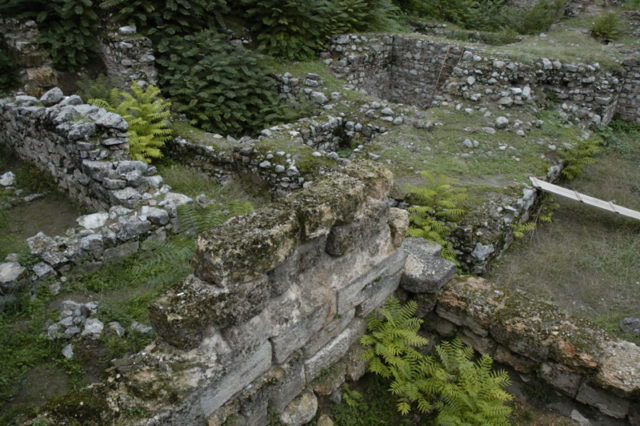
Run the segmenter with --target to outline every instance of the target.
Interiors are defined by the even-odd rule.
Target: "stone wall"
[[[143,81],[153,85],[157,85],[157,73],[151,40],[136,33],[136,26],[125,26],[113,31],[108,31],[99,41],[102,59],[107,69],[107,75],[113,79],[123,89],[127,89],[131,86],[132,82]]]
[[[607,417],[601,424],[625,424],[640,425],[640,348],[632,343],[611,337],[603,330],[588,321],[570,317],[554,305],[533,299],[530,295],[519,292],[509,292],[481,278],[463,277],[450,281],[440,292],[434,291],[417,294],[415,288],[402,283],[402,288],[410,293],[419,303],[419,312],[425,320],[423,327],[444,337],[450,338],[457,335],[479,352],[491,355],[495,360],[512,368],[523,375],[536,375],[559,393],[575,401],[598,410]],[[415,260],[410,255],[407,264]]]
[[[599,64],[563,63],[557,60],[542,58],[531,65],[485,53],[477,49],[434,41],[422,36],[343,35],[335,37],[329,48],[332,71],[356,87],[373,95],[391,100],[427,107],[433,94],[436,80],[448,51],[448,60],[435,97],[436,101],[462,99],[477,103],[496,103],[505,108],[551,97],[560,101],[561,108],[567,113],[589,124],[606,124],[619,110],[625,119],[638,120],[640,116],[637,108],[633,108],[638,99],[637,68],[634,61],[625,62],[626,66],[614,71],[600,69]],[[619,105],[618,98],[623,100]]]
[[[640,52],[636,52],[636,58],[637,59],[626,59],[623,63],[627,73],[627,77],[624,81],[618,102],[618,107],[617,112],[621,118],[628,121],[632,121],[636,123],[640,123],[640,61],[637,57]],[[638,31],[638,35],[640,35],[640,31]]]
[[[116,419],[133,406],[148,414],[147,424],[221,424],[232,415],[241,424],[266,425],[267,406],[274,408],[286,423],[300,425],[312,419],[317,404],[312,390],[324,394],[332,392],[347,376],[355,380],[364,373],[364,365],[357,356],[357,342],[366,329],[365,317],[398,288],[407,254],[401,246],[408,224],[407,212],[389,207],[387,200],[392,183],[390,171],[368,162],[350,164],[343,173],[333,173],[308,188],[293,193],[271,206],[236,218],[199,236],[194,261],[194,274],[176,284],[150,305],[150,319],[160,338],[139,354],[115,362],[107,381],[84,390],[102,409],[98,415],[103,423],[119,423]],[[57,421],[64,419],[61,410],[55,408],[44,415]]]

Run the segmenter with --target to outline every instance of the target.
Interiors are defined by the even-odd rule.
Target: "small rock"
[[[57,87],[55,87],[44,93],[39,100],[46,106],[51,106],[56,104],[60,102],[64,97],[64,95],[61,89]]]
[[[129,328],[132,331],[138,332],[142,334],[148,334],[152,332],[153,328],[150,326],[145,325],[140,323],[136,321],[134,321]]]
[[[469,139],[465,139],[462,144],[467,148],[472,149],[474,146],[473,142]]]
[[[542,58],[542,61],[543,69],[548,70],[549,70],[553,69],[553,65],[551,61],[550,60],[546,58]]]
[[[25,270],[26,269],[16,262],[5,262],[0,264],[0,286],[5,286],[18,280]]]
[[[626,333],[632,333],[636,336],[640,336],[640,318],[632,317],[626,317],[621,320],[619,324],[621,330]]]
[[[55,296],[55,295],[59,294],[61,287],[61,283],[57,281],[49,285],[49,290],[51,294]]]
[[[312,391],[306,390],[291,402],[280,416],[281,422],[286,425],[299,426],[303,425],[312,420],[316,413],[318,406],[317,398]]]
[[[130,26],[124,26],[120,27],[118,31],[122,34],[124,35],[128,35],[135,34],[137,30],[136,26],[132,25]]]
[[[393,115],[393,112],[391,108],[387,107],[385,107],[385,108],[381,110],[381,114],[385,116],[389,116]]]
[[[66,338],[70,338],[80,333],[81,331],[79,327],[75,326],[74,326],[67,329],[66,328],[65,334]]]
[[[329,101],[327,97],[324,93],[316,91],[311,92],[311,99],[316,102],[321,104],[325,104]]]
[[[0,185],[5,187],[12,186],[15,184],[15,177],[16,177],[14,173],[10,171],[9,171],[1,175],[0,176]]]
[[[99,338],[103,331],[104,325],[99,319],[95,318],[90,318],[86,320],[84,328],[81,335],[83,337],[88,337],[94,339]]]
[[[33,271],[38,279],[42,279],[46,278],[50,276],[55,276],[56,274],[55,270],[49,265],[44,262],[40,262],[33,266]]]
[[[495,123],[495,127],[498,129],[503,129],[507,127],[509,123],[509,121],[506,117],[502,116],[500,116],[496,118]]]
[[[317,424],[317,426],[334,426],[334,423],[328,415],[324,414],[318,419]]]
[[[59,331],[59,325],[58,323],[54,323],[47,328],[47,333],[48,337],[52,340],[56,339],[58,337],[57,335]]]
[[[119,337],[121,337],[125,335],[126,331],[119,322],[115,321],[108,323],[107,327],[112,331]]]
[[[72,359],[74,355],[73,346],[72,344],[67,344],[62,350],[62,354],[65,358],[70,359]]]
[[[581,426],[591,426],[591,422],[578,411],[574,409],[571,413],[571,419],[578,423]]]
[[[401,125],[402,124],[404,120],[403,121],[403,117],[397,117],[393,120],[393,124],[397,125]]]

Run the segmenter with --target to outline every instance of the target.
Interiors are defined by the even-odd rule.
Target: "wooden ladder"
[[[451,52],[451,46],[449,46],[446,53],[441,67],[437,77],[436,82],[429,101],[426,106],[426,108],[430,108],[433,102],[439,86],[441,80],[446,67],[451,67],[451,72],[455,66],[459,63],[463,56],[465,51],[462,47],[459,55],[453,55]],[[456,57],[456,61],[453,65],[447,62],[450,57]]]

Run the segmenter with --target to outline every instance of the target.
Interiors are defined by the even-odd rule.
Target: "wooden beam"
[[[530,181],[535,188],[586,204],[594,207],[608,211],[627,217],[638,220],[640,220],[640,212],[617,205],[609,201],[605,201],[580,193],[576,191],[558,186],[538,179],[534,177],[530,177]]]

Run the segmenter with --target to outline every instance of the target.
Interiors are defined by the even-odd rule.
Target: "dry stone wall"
[[[476,103],[496,103],[505,108],[551,97],[558,100],[566,113],[589,124],[599,125],[608,123],[617,111],[623,118],[637,121],[640,117],[636,104],[640,95],[637,83],[637,61],[628,59],[617,71],[602,70],[598,64],[565,63],[552,59],[542,58],[531,65],[485,53],[477,49],[434,41],[422,36],[389,36],[369,35],[344,35],[335,37],[329,49],[332,70],[355,87],[373,95],[394,101],[428,107],[433,94],[436,102],[461,98]],[[434,87],[448,51],[447,63],[436,91]]]
[[[496,361],[511,366],[516,372],[526,375],[536,375],[562,395],[600,411],[605,417],[604,424],[623,424],[640,425],[640,348],[632,343],[611,337],[603,330],[588,321],[570,317],[554,305],[536,300],[521,292],[509,292],[481,278],[461,277],[451,281],[439,292],[424,292],[417,295],[414,288],[401,283],[403,289],[419,302],[419,312],[425,320],[424,327],[433,332],[448,338],[458,335],[465,342],[481,353],[491,355]],[[410,254],[407,264],[413,261]]]

